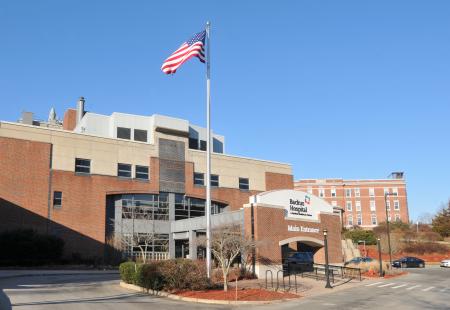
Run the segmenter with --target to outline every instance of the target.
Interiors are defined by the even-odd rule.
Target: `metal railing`
[[[362,278],[361,269],[359,268],[348,267],[335,265],[329,265],[330,275],[332,274],[334,277],[334,273],[335,273],[343,279],[347,278],[350,279],[357,279],[362,282]],[[314,264],[315,267],[319,267],[325,269],[325,264]]]

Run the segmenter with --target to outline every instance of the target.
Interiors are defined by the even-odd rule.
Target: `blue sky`
[[[170,1],[40,1],[2,0],[0,4],[0,86],[1,102],[0,119],[13,121],[18,119],[22,110],[34,111],[38,118],[45,119],[52,105],[61,117],[64,110],[74,106],[78,96],[85,96],[88,111],[107,114],[116,111],[137,114],[164,114],[187,119],[196,124],[205,125],[205,67],[195,59],[186,64],[173,76],[165,76],[160,70],[161,62],[185,40],[202,29],[208,18],[212,23],[212,121],[214,131],[226,136],[227,153],[291,163],[296,178],[383,178],[393,171],[406,171],[411,219],[427,212],[433,212],[450,197],[450,17],[450,1]]]

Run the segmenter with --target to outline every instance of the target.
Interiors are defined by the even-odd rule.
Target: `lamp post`
[[[382,277],[383,277],[382,263],[381,246],[380,242],[380,238],[377,238],[377,244],[379,259],[379,276]]]
[[[325,288],[332,288],[329,277],[329,268],[328,255],[328,251],[327,234],[327,230],[326,227],[323,231],[324,238],[325,256],[325,270],[326,280],[326,284]]]
[[[391,249],[390,232],[390,228],[388,211],[387,204],[387,196],[393,195],[392,193],[386,192],[384,196],[385,200],[386,221],[386,226],[388,241],[389,257],[390,267],[392,264],[392,253]]]

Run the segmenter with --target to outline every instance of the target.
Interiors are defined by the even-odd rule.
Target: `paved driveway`
[[[70,276],[62,275],[24,277],[0,279],[0,286],[6,294],[9,299],[13,309],[21,310],[60,309],[66,310],[103,309],[180,309],[186,310],[193,309],[232,309],[228,306],[199,304],[182,302],[129,291],[118,286],[118,276],[114,274],[79,274]],[[450,309],[450,269],[428,268],[424,269],[412,269],[410,275],[390,280],[380,280],[365,281],[356,287],[343,290],[333,291],[329,294],[306,298],[286,303],[260,306],[245,306],[245,308],[260,309],[331,309],[381,309],[385,310],[396,309]],[[5,310],[11,309],[11,307],[3,306]]]

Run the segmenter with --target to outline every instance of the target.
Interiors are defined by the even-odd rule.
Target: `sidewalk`
[[[332,289],[325,288],[326,282],[322,280],[318,280],[311,278],[301,277],[297,276],[297,294],[306,297],[315,296],[330,293],[355,287],[368,283],[369,280],[363,279],[363,281],[355,280],[342,280],[336,278],[336,282],[331,284]],[[247,288],[259,288],[266,289],[266,283],[265,279],[256,279],[254,280],[244,280],[238,281],[238,289]],[[295,281],[293,276],[291,276],[291,284],[288,291],[295,294]],[[272,288],[270,278],[267,282],[268,289],[276,289],[277,284],[274,278],[273,286]],[[281,278],[278,287],[278,291],[283,291],[283,284]],[[229,282],[229,289],[231,290],[235,289],[235,282]],[[288,277],[283,278],[287,289],[289,281]]]

